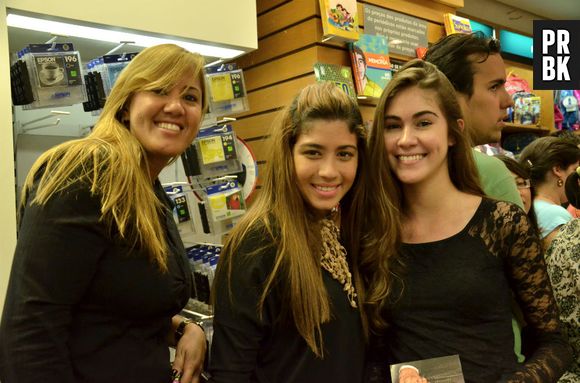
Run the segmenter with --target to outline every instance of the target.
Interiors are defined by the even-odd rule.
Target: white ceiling
[[[83,62],[87,62],[92,59],[102,56],[117,46],[117,44],[95,40],[71,37],[59,37],[55,42],[66,42],[73,43],[75,49],[79,51]],[[39,32],[12,27],[8,27],[9,47],[10,53],[14,54],[29,44],[34,43],[45,43],[53,37],[48,33]],[[127,46],[115,53],[132,52],[138,52],[144,49],[140,47]]]
[[[580,19],[580,0],[464,0],[464,8],[458,9],[458,13],[479,20],[487,21],[500,25],[505,26],[528,35],[533,35],[533,20],[543,19],[566,20],[576,20]]]
[[[500,2],[515,8],[518,8],[547,19],[562,20],[576,20],[580,19],[580,0],[497,0]]]
[[[580,20],[580,0],[464,0],[465,6],[458,10],[459,13],[477,19],[509,27],[515,30],[529,35],[533,33],[533,19]],[[52,37],[48,34],[9,27],[9,38],[10,52],[14,53],[29,43],[44,43]],[[84,61],[100,56],[114,48],[116,44],[77,38],[64,38],[69,42],[73,42],[77,50],[81,51],[81,56]],[[143,48],[134,49],[126,46],[126,51],[139,51]],[[211,62],[216,58],[208,57],[206,61]]]

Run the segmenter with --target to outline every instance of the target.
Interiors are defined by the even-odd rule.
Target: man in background
[[[454,34],[447,36],[429,48],[424,59],[434,64],[446,75],[457,91],[458,99],[462,109],[467,133],[471,139],[474,146],[499,142],[504,124],[503,120],[507,117],[507,108],[513,105],[512,99],[505,89],[506,74],[504,62],[500,54],[500,45],[498,40],[487,38],[480,34]],[[490,197],[515,203],[523,208],[523,204],[512,175],[500,160],[482,153],[474,149],[474,156],[480,176],[480,180],[485,193]]]

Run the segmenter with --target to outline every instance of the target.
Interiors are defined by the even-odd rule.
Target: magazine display
[[[333,64],[317,63],[314,66],[314,70],[317,81],[330,81],[334,83],[351,97],[356,99],[356,94],[352,77],[352,73],[350,67]]]
[[[350,44],[350,53],[357,94],[361,96],[373,97],[377,98],[381,96],[382,92],[392,77],[387,38],[383,36],[365,34],[361,34],[358,41]]]
[[[356,0],[319,0],[324,38],[337,38],[346,41],[355,41],[359,39],[358,16],[357,4]]]
[[[463,33],[467,34],[472,32],[471,24],[469,19],[450,13],[444,13],[444,25],[446,34],[448,35],[456,33]]]

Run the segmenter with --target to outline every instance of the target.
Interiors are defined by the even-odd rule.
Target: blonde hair
[[[277,250],[273,268],[266,281],[257,307],[258,315],[262,314],[264,304],[276,280],[282,280],[287,287],[281,292],[289,310],[280,315],[293,321],[299,333],[317,356],[323,357],[322,329],[321,325],[331,319],[331,310],[328,295],[322,278],[320,244],[320,226],[312,215],[310,208],[297,187],[297,180],[292,151],[299,136],[309,130],[315,120],[344,121],[357,139],[358,153],[357,174],[353,185],[340,202],[342,239],[352,268],[353,279],[358,296],[359,308],[364,303],[366,294],[359,269],[363,226],[365,221],[364,208],[367,192],[368,157],[366,147],[366,135],[357,103],[332,83],[318,83],[305,87],[282,113],[280,119],[272,126],[270,151],[261,189],[257,199],[244,217],[236,226],[226,242],[216,274],[216,281],[226,277],[229,281],[232,271],[232,259],[246,238],[253,232],[258,232],[261,237],[269,238]],[[260,248],[246,256],[259,256]],[[361,318],[366,325],[365,312],[361,309]]]
[[[94,129],[87,137],[63,143],[45,152],[33,165],[27,177],[22,193],[22,204],[25,205],[36,178],[40,175],[35,198],[30,203],[45,205],[50,198],[77,183],[89,184],[91,194],[99,197],[101,204],[101,219],[107,226],[111,235],[116,230],[121,238],[133,246],[137,246],[145,250],[150,259],[166,272],[167,245],[164,230],[159,218],[163,208],[153,190],[144,150],[140,143],[122,122],[122,115],[135,93],[154,89],[169,90],[185,76],[191,76],[199,80],[202,88],[202,102],[203,112],[208,108],[203,71],[204,61],[203,57],[172,44],[165,44],[148,48],[139,53],[121,73],[113,87]]]

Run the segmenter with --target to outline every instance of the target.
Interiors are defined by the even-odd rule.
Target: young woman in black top
[[[260,194],[248,212],[236,226],[224,246],[214,282],[214,331],[210,362],[212,382],[317,382],[354,383],[362,381],[365,358],[365,340],[369,325],[374,326],[377,304],[386,294],[389,275],[388,260],[376,258],[392,255],[397,235],[396,214],[384,196],[370,214],[366,206],[369,193],[367,179],[369,165],[365,141],[366,135],[357,103],[331,82],[306,86],[283,112],[279,121],[274,125],[270,136],[271,148]],[[377,222],[379,218],[386,224],[365,229],[366,223]]]
[[[486,198],[480,187],[469,144],[464,133],[461,110],[452,86],[444,75],[432,64],[419,60],[413,60],[405,65],[387,86],[378,104],[370,137],[370,151],[377,164],[376,178],[389,171],[396,179],[399,198],[395,203],[402,213],[402,235],[400,280],[395,280],[394,293],[385,300],[385,320],[390,325],[384,336],[383,354],[377,351],[372,357],[381,365],[459,354],[466,382],[556,382],[570,361],[569,348],[561,338],[556,307],[542,254],[540,240],[524,212],[513,204]],[[513,290],[527,323],[534,331],[538,346],[524,364],[517,363],[513,349],[512,317],[510,302]]]

